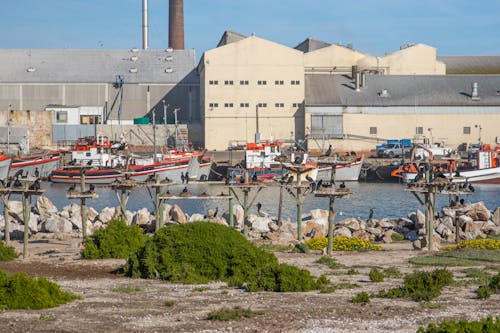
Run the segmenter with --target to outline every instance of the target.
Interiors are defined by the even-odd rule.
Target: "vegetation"
[[[459,245],[446,247],[445,250],[451,251],[454,250],[467,248],[470,249],[496,250],[500,250],[500,239],[495,239],[487,238],[485,239],[481,239],[467,240],[459,242],[458,244]]]
[[[452,273],[445,269],[438,269],[431,272],[419,271],[409,274],[404,277],[404,287],[387,290],[382,290],[378,295],[379,297],[394,298],[410,297],[417,301],[429,301],[439,296],[443,287],[449,285],[453,282],[453,277]]]
[[[8,246],[2,241],[0,241],[0,261],[8,261],[17,258],[17,254],[14,248],[10,246]]]
[[[359,271],[354,268],[350,268],[346,273],[348,275],[358,275],[359,273]]]
[[[129,286],[127,287],[117,287],[112,289],[113,292],[124,293],[131,293],[138,292],[142,291],[142,288],[137,287],[133,287]]]
[[[390,278],[402,278],[403,276],[399,269],[395,267],[390,267],[386,269],[384,269],[383,273],[385,277]]]
[[[462,248],[460,249],[452,250],[427,256],[420,256],[409,259],[411,264],[418,265],[445,266],[471,266],[478,265],[478,262],[500,262],[499,250],[478,249],[472,248]]]
[[[367,241],[358,238],[338,237],[334,237],[332,241],[332,251],[367,251],[374,250],[379,251],[383,250],[381,246],[373,244]],[[327,247],[328,243],[328,240],[325,236],[320,238],[314,238],[307,241],[305,243],[310,249],[315,250],[321,250]]]
[[[69,302],[78,298],[77,296],[67,292],[62,291],[58,285],[42,277],[38,278],[33,278],[29,277],[24,273],[19,273],[9,276],[4,271],[0,270],[0,309],[42,309],[55,307]]]
[[[107,227],[97,231],[89,238],[84,241],[84,248],[82,252],[82,257],[86,259],[124,258],[127,258],[138,249],[144,245],[148,237],[144,235],[141,228],[137,225],[127,226],[124,220],[111,220]]]
[[[446,320],[441,323],[437,325],[432,323],[427,326],[427,328],[420,327],[417,331],[417,333],[493,333],[500,332],[500,317],[495,318],[494,320],[491,316],[478,321],[470,321],[464,320],[456,321]]]
[[[488,281],[479,287],[477,291],[477,297],[480,299],[485,299],[489,298],[492,294],[495,294],[500,293],[500,273],[499,273],[494,276]]]
[[[352,302],[355,303],[366,303],[370,302],[370,298],[368,294],[364,291],[357,294],[357,295],[352,298]]]
[[[258,248],[236,231],[228,227],[217,224],[202,222],[189,223],[161,229],[140,248],[130,256],[124,268],[125,274],[131,277],[154,278],[175,282],[204,284],[214,280],[227,282],[232,286],[243,286],[249,291],[265,290],[270,291],[305,291],[319,289],[322,284],[321,279],[317,282],[308,271],[284,264],[279,264],[275,255]]]
[[[404,235],[403,235],[399,233],[393,233],[391,236],[392,241],[396,242],[400,242],[405,240],[405,239]]]
[[[383,282],[385,277],[383,272],[379,271],[377,268],[373,268],[370,270],[369,277],[372,282]]]
[[[175,302],[171,300],[165,300],[164,302],[164,306],[169,307],[173,307],[175,304]]]
[[[344,267],[344,266],[335,259],[327,256],[322,256],[321,258],[316,261],[316,263],[322,264],[325,265],[331,269],[336,269]]]
[[[208,314],[206,318],[207,320],[220,321],[238,320],[244,318],[252,318],[265,312],[261,311],[253,311],[249,309],[244,309],[237,306],[233,308],[224,308],[220,310],[213,311]]]

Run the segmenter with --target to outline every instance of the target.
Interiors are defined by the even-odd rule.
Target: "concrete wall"
[[[0,111],[0,125],[7,126],[7,119],[10,118],[10,126],[20,126],[29,128],[29,150],[44,149],[52,144],[51,126],[52,124],[51,112],[41,111],[11,111],[9,117],[9,111]]]
[[[361,150],[375,149],[376,139],[401,139],[406,138],[421,140],[425,137],[435,142],[440,142],[444,141],[446,145],[455,148],[462,142],[479,142],[479,127],[481,127],[481,142],[495,145],[498,137],[500,140],[500,107],[369,107],[341,107],[321,108],[307,108],[306,127],[311,127],[311,114],[320,114],[331,111],[342,114],[344,135],[353,135],[363,137],[359,139],[328,140],[326,145],[331,144],[340,151]],[[319,144],[309,137],[308,144],[310,149],[317,149]],[[370,127],[376,127],[378,132],[374,135],[370,135]],[[423,135],[416,135],[416,127],[422,127]],[[464,127],[470,127],[470,134],[464,134]]]
[[[271,137],[289,139],[291,135],[296,138],[303,138],[303,113],[301,104],[304,100],[304,74],[303,53],[293,49],[256,37],[252,36],[241,41],[223,46],[206,52],[203,58],[203,62],[200,66],[200,75],[203,95],[201,98],[204,117],[204,128],[205,148],[210,149],[226,149],[231,141],[254,141],[254,134],[256,130],[256,119],[257,107],[260,102],[268,104],[258,108],[259,120],[259,131],[263,139]],[[259,85],[257,81],[266,81],[265,85]],[[240,103],[248,103],[248,107],[241,107]],[[248,85],[239,83],[248,80]],[[212,82],[218,80],[218,85]]]
[[[353,50],[342,46],[336,45],[331,45],[331,46],[323,48],[304,54],[304,65],[306,68],[335,67],[343,67],[348,68],[348,73],[350,73],[350,70],[353,65],[356,65],[359,60],[365,58],[367,55],[358,51]]]

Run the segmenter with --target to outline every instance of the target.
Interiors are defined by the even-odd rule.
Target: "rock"
[[[465,233],[472,232],[479,232],[481,229],[484,223],[483,222],[479,222],[469,221],[470,222],[466,222],[462,227],[462,228]]]
[[[449,216],[445,216],[441,219],[441,223],[443,224],[451,230],[454,230],[455,228],[454,222],[454,218],[453,218]]]
[[[456,214],[456,213],[455,209],[448,207],[443,207],[442,210],[444,216],[449,216],[447,217],[455,218]]]
[[[334,237],[346,237],[350,238],[352,237],[352,233],[350,229],[346,227],[342,227],[342,226],[334,230]]]
[[[88,207],[87,212],[87,214],[88,220],[93,222],[97,217],[100,214],[92,207]]]
[[[253,230],[249,230],[248,233],[248,238],[251,239],[260,239],[261,237],[261,233],[259,231]]]
[[[273,221],[268,217],[262,217],[252,214],[251,213],[248,217],[248,222],[251,229],[257,232],[264,233],[268,232],[270,231],[269,227],[269,223]]]
[[[371,239],[370,235],[367,231],[363,230],[359,230],[352,233],[352,237],[355,238],[361,239],[366,241],[370,241]],[[375,237],[372,238],[375,239]]]
[[[228,222],[222,217],[217,216],[210,219],[209,218],[209,222],[219,224],[226,226],[229,226]]]
[[[487,234],[488,234],[495,230],[497,226],[491,221],[486,221],[488,222],[484,222],[483,226],[481,227],[481,231]]]
[[[100,221],[98,220],[90,226],[89,225],[90,232],[88,233],[89,235],[94,233],[98,230],[103,228],[104,226],[104,224]]]
[[[234,225],[235,229],[240,230],[242,230],[244,226],[243,222],[244,212],[243,208],[240,204],[235,204],[233,207],[233,217]],[[225,213],[221,216],[229,223],[229,213],[227,212],[223,212]]]
[[[305,239],[307,239],[325,237],[325,234],[322,226],[313,221],[308,221],[305,226],[304,229],[303,234]]]
[[[28,224],[28,227],[31,233],[36,233],[39,231],[38,228],[39,216],[31,212],[30,211],[30,216]]]
[[[396,232],[391,229],[390,229],[386,231],[383,236],[382,239],[383,242],[388,244],[393,242],[392,237],[393,233],[394,235],[395,233]]]
[[[393,220],[386,218],[384,218],[379,221],[378,226],[384,229],[391,229],[395,228],[396,224],[396,223],[392,221]]]
[[[74,215],[69,218],[69,220],[75,228],[75,229],[80,230],[82,230],[82,222],[81,215]],[[89,221],[87,221],[87,224],[89,224]]]
[[[437,226],[436,231],[436,232],[442,236],[443,238],[447,238],[449,235],[453,234],[453,232],[446,224],[442,223],[441,223]]]
[[[480,202],[469,205],[467,208],[466,215],[472,218],[473,220],[478,221],[487,221],[490,219],[491,215],[490,211],[486,208],[483,202]]]
[[[316,209],[312,210],[310,212],[312,219],[316,220],[318,219],[322,219],[327,220],[328,218],[328,214],[329,214],[328,210]]]
[[[204,215],[200,214],[196,214],[196,213],[192,215],[191,215],[189,219],[189,222],[191,222],[204,221],[205,219]]]
[[[339,222],[338,224],[348,228],[352,231],[357,231],[361,229],[359,221],[355,218],[350,218]]]
[[[170,213],[171,219],[176,222],[182,224],[187,223],[187,219],[184,213],[178,205],[174,205],[171,210]]]
[[[287,233],[294,235],[294,237],[292,238],[296,239],[297,231],[297,226],[296,224],[289,221],[281,221],[280,226],[279,232],[282,233],[286,234]]]
[[[403,235],[411,231],[411,229],[401,226],[397,226],[396,229],[394,229],[396,232]]]
[[[104,224],[106,224],[114,218],[116,212],[116,208],[114,207],[106,207],[102,209],[102,210],[98,215],[97,217],[99,221],[100,221]]]
[[[401,228],[405,228],[411,230],[413,230],[415,227],[415,222],[410,219],[406,218],[400,218],[397,224],[397,226]]]
[[[46,196],[43,195],[38,197],[35,208],[39,215],[43,216],[47,216],[54,215],[58,213],[58,211],[57,207],[53,204],[51,200],[46,197]]]
[[[21,201],[17,201],[13,200],[8,202],[9,214],[12,217],[18,221],[23,221],[23,205]]]
[[[473,222],[474,220],[470,217],[466,215],[460,215],[458,219],[459,227],[460,225],[463,230],[463,226],[467,223]]]
[[[8,226],[10,227],[9,231],[11,240],[23,240],[24,238],[24,226],[21,225],[17,223],[12,223]]]
[[[405,234],[405,239],[412,241],[414,241],[418,239],[418,235],[417,231],[413,230],[414,231],[410,231],[410,232]]]
[[[127,226],[131,226],[132,224],[133,219],[135,214],[133,212],[126,210],[125,213],[125,221]],[[115,219],[120,219],[122,218],[121,215],[117,215],[116,217],[115,215]]]
[[[424,246],[427,244],[424,244],[422,239],[421,239],[418,238],[413,241],[412,240],[412,245],[415,250],[421,250],[426,247]]]
[[[366,231],[369,233],[377,237],[381,235],[383,232],[381,228],[376,228],[368,227],[367,226]]]
[[[132,224],[135,224],[140,226],[149,224],[151,216],[151,215],[147,208],[143,208],[139,210],[138,210],[132,219]]]
[[[57,216],[51,216],[43,223],[43,227],[42,230],[46,232],[55,233],[68,233],[72,231],[72,223],[69,221],[61,217]]]
[[[269,229],[273,232],[278,231],[279,229],[279,225],[274,221],[270,221],[268,227],[269,225]]]
[[[497,226],[500,226],[500,207],[497,207],[494,212],[492,218],[493,223]]]
[[[70,212],[70,207],[69,205],[64,207],[63,207],[62,211],[59,213],[59,217],[60,216],[66,219],[69,219],[71,215]]]

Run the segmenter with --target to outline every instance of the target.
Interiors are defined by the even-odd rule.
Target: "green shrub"
[[[203,222],[195,222],[161,229],[133,254],[129,258],[124,268],[125,274],[131,277],[152,278],[157,278],[174,282],[203,284],[213,280],[226,281],[233,286],[243,286],[250,291],[264,290],[273,291],[305,291],[319,288],[319,283],[312,277],[308,271],[284,264],[279,264],[274,254],[263,251],[250,242],[238,232],[230,228],[218,224]]]
[[[493,293],[500,293],[500,273],[499,273],[492,277],[492,278],[489,284],[489,287]]]
[[[359,271],[354,268],[350,268],[347,272],[347,275],[358,275],[359,273]]]
[[[82,252],[82,257],[86,259],[122,258],[127,258],[138,249],[144,245],[148,237],[144,235],[142,229],[137,225],[127,226],[124,220],[111,220],[106,228],[100,229],[97,231],[89,238],[84,241],[84,248]]]
[[[392,298],[410,297],[418,301],[429,301],[439,296],[443,287],[449,285],[453,282],[453,277],[452,273],[445,269],[438,269],[431,272],[417,271],[411,274],[407,274],[404,279],[404,286],[400,288],[391,289],[387,291],[383,290],[379,293],[379,297]]]
[[[384,280],[384,273],[383,273],[376,268],[373,268],[370,270],[369,277],[372,282],[383,282]]]
[[[221,321],[238,320],[244,318],[252,318],[265,312],[261,311],[253,311],[249,309],[244,309],[237,306],[233,308],[224,308],[220,310],[212,311],[207,315],[206,320]]]
[[[405,239],[404,235],[403,235],[399,233],[393,233],[391,236],[392,241],[398,242],[402,241],[406,240]]]
[[[327,266],[332,269],[335,269],[343,267],[344,266],[340,263],[334,258],[333,258],[326,256],[322,256],[321,258],[316,261],[316,263],[322,264]]]
[[[390,278],[400,278],[403,276],[401,272],[400,272],[398,268],[394,267],[390,267],[386,269],[383,272],[384,276]]]
[[[5,309],[42,309],[55,307],[69,302],[79,297],[67,292],[62,291],[58,285],[42,277],[36,278],[29,277],[24,273],[19,273],[9,276],[4,271],[0,270],[0,308]]]
[[[173,307],[175,304],[175,302],[171,300],[165,300],[164,302],[164,306],[169,307]]]
[[[417,333],[476,333],[495,333],[500,332],[500,316],[494,319],[490,316],[479,321],[468,321],[464,320],[456,321],[446,320],[441,323],[437,325],[432,323],[427,326],[427,328],[420,327],[417,331]]]
[[[480,299],[485,299],[489,298],[492,294],[500,293],[500,273],[499,273],[494,276],[486,283],[480,286],[477,290],[477,297]]]
[[[352,298],[352,302],[355,303],[366,303],[370,302],[370,298],[368,294],[364,291],[357,294],[357,295]]]
[[[491,292],[490,288],[486,285],[481,285],[483,286],[479,286],[477,290],[477,295],[478,299],[487,299],[491,296]]]
[[[8,246],[2,241],[0,241],[0,261],[8,261],[17,258],[17,254],[14,248],[10,246]]]

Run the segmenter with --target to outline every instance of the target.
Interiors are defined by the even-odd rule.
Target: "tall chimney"
[[[183,0],[169,0],[169,47],[178,50],[184,49],[184,28],[183,5]]]
[[[142,3],[142,33],[143,45],[143,49],[146,50],[148,49],[148,0],[143,0]]]

